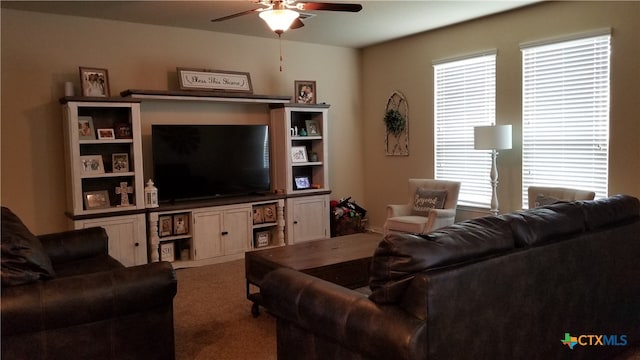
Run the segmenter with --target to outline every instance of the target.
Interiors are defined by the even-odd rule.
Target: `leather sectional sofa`
[[[173,299],[177,290],[175,273],[170,263],[162,262],[127,268],[108,255],[108,239],[104,228],[92,228],[38,236],[34,236],[8,208],[2,206],[2,283],[1,306],[1,359],[174,359]]]
[[[277,318],[278,359],[491,359],[608,359],[639,344],[640,336],[640,204],[637,198],[619,195],[605,199],[560,203],[494,217],[490,216],[458,223],[421,236],[406,234],[390,234],[384,237],[375,252],[371,267],[369,296],[286,268],[270,272],[260,286],[265,305]]]

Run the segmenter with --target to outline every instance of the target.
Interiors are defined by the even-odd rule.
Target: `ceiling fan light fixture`
[[[273,31],[277,33],[281,33],[289,29],[292,23],[299,17],[299,13],[295,11],[287,9],[274,9],[272,10],[266,10],[259,13],[260,18],[264,20],[271,29]]]

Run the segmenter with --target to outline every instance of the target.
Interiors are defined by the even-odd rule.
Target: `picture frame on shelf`
[[[295,80],[294,82],[295,94],[294,98],[296,103],[309,104],[316,104],[317,92],[316,81],[304,80]]]
[[[110,97],[108,74],[108,69],[85,67],[79,67],[80,80],[81,86],[81,95],[87,97]]]
[[[104,165],[103,160],[101,155],[84,155],[80,157],[80,165],[82,174],[86,175],[89,174],[104,174]]]
[[[262,207],[254,206],[253,209],[253,224],[262,224],[264,221],[264,216],[263,209]]]
[[[263,205],[263,218],[265,223],[271,223],[276,222],[277,218],[276,209],[276,205],[274,204]]]
[[[115,134],[113,129],[109,128],[98,128],[97,131],[98,139],[101,140],[114,140],[115,138]]]
[[[270,235],[271,237],[270,231],[259,231],[255,233],[255,247],[258,248],[265,247],[269,245],[270,239]]]
[[[132,139],[132,131],[130,123],[122,122],[121,123],[117,123],[114,127],[115,138],[118,139]]]
[[[78,116],[78,122],[79,140],[95,140],[96,138],[94,126],[93,122],[93,118],[90,116]]]
[[[87,210],[102,209],[109,208],[110,204],[108,192],[105,190],[101,190],[99,191],[88,191],[83,193],[84,197],[84,205]]]
[[[188,215],[186,214],[179,214],[173,216],[173,234],[176,235],[180,235],[187,234],[189,230],[188,221]]]
[[[173,235],[173,219],[171,215],[167,215],[169,216],[160,216],[158,221],[159,235],[160,237],[164,237]]]
[[[307,152],[305,146],[292,146],[291,149],[291,159],[293,163],[301,163],[308,162]]]
[[[318,123],[318,121],[314,120],[305,120],[305,124],[307,135],[308,136],[317,136],[321,135],[320,130]]]
[[[129,172],[129,157],[128,153],[116,153],[112,154],[112,171],[115,173],[125,172]]]
[[[175,261],[175,249],[174,242],[170,241],[172,242],[164,242],[160,244],[160,261],[166,261],[171,262]]]
[[[307,189],[311,188],[311,184],[310,180],[308,176],[296,176],[294,177],[294,181],[295,189],[298,190]]]

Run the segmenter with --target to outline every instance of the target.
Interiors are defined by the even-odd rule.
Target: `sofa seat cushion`
[[[429,220],[426,216],[416,216],[413,215],[409,216],[401,216],[389,218],[385,221],[388,228],[397,231],[416,234],[419,234],[423,232]]]
[[[8,286],[21,285],[52,278],[55,274],[51,262],[38,238],[30,232],[20,219],[8,208],[2,206],[1,213],[1,281],[3,286]]]
[[[370,285],[372,292],[370,299],[379,303],[395,303],[400,299],[410,281],[414,278],[416,274],[427,270],[466,262],[471,260],[477,261],[485,257],[504,252],[514,248],[514,241],[509,223],[502,218],[490,216],[466,221],[441,228],[428,234],[422,235],[391,233],[385,236],[376,249],[372,260],[370,276]]]
[[[114,270],[124,268],[122,264],[107,254],[102,255],[63,263],[55,263],[54,267],[57,277],[66,277]]]

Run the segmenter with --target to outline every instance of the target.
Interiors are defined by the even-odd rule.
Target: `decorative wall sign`
[[[249,72],[224,71],[201,69],[177,68],[180,90],[198,90],[211,91],[234,92],[239,92],[252,94],[253,91]]]
[[[409,122],[408,113],[409,115],[408,103],[402,93],[398,91],[394,91],[387,101],[384,120],[385,124],[385,154],[393,156],[409,156]]]

